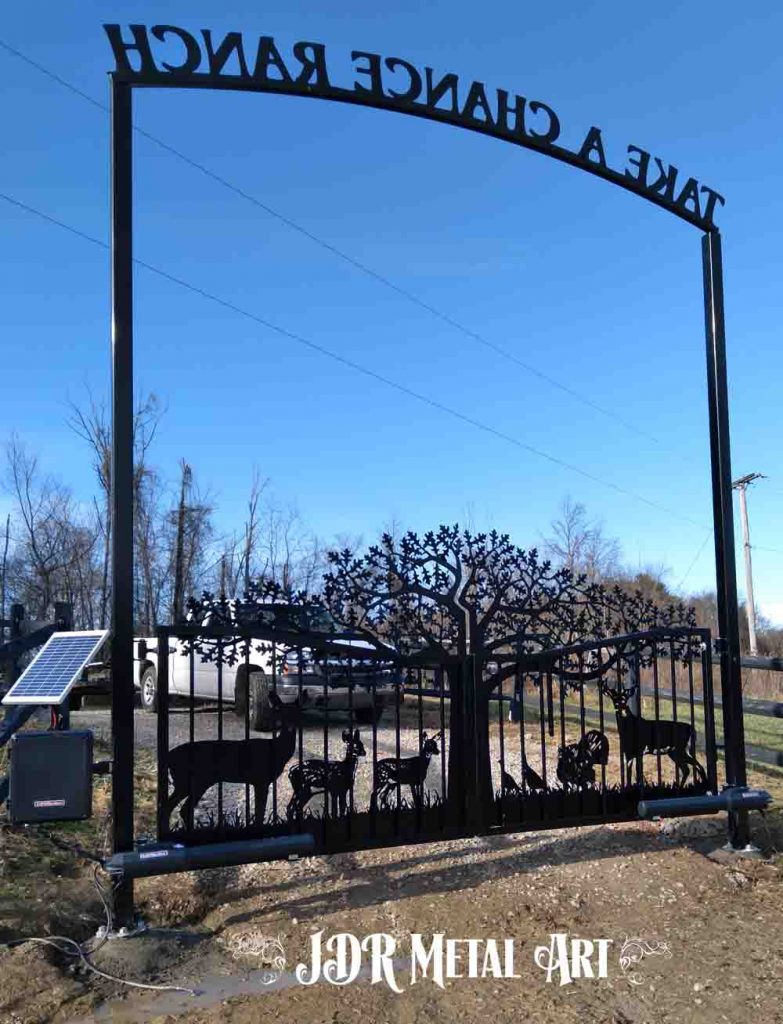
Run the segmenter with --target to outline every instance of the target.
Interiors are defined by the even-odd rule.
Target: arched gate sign
[[[104,26],[117,64],[112,74],[112,336],[113,340],[112,553],[112,663],[115,668],[112,711],[113,747],[113,820],[115,853],[133,847],[133,477],[132,96],[134,88],[204,88],[280,94],[343,102],[410,115],[466,129],[534,151],[580,169],[642,197],[701,230],[707,359],[707,381],[726,767],[726,782],[737,787],[746,783],[742,715],[738,615],[736,587],[720,233],[714,219],[725,200],[716,190],[639,145],[629,144],[614,165],[606,156],[613,148],[596,125],[584,128],[573,150],[561,144],[562,122],[548,103],[416,64],[397,56],[361,51],[335,55],[323,44],[305,40],[281,48],[270,35],[248,38],[237,32],[188,31],[174,25],[113,25]],[[747,812],[731,813],[732,843],[739,848],[747,844]],[[127,882],[118,894],[118,917],[129,914],[133,892]]]

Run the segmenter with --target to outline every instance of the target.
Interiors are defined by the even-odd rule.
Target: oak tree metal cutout
[[[608,588],[539,559],[537,549],[523,550],[501,532],[473,533],[454,524],[421,534],[410,531],[398,539],[386,534],[361,557],[347,550],[328,554],[330,568],[325,576],[324,599],[333,616],[369,640],[391,644],[401,655],[429,655],[448,669],[450,704],[450,736],[448,766],[448,803],[456,817],[465,801],[465,775],[472,768],[462,763],[463,744],[454,741],[467,727],[474,731],[478,752],[475,783],[478,802],[491,806],[493,795],[489,733],[489,699],[492,692],[518,671],[519,656],[552,651],[583,641],[611,638],[661,627],[693,625],[693,612],[680,604],[661,609],[640,593],[628,594],[618,587]],[[567,658],[557,667],[574,687],[602,678],[627,652],[622,646],[588,666]],[[473,658],[473,675],[469,680],[460,666],[469,655]],[[467,686],[472,690],[472,700],[465,701]]]

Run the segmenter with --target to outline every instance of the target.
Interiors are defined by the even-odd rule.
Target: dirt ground
[[[148,930],[139,936],[109,939],[90,957],[97,968],[111,975],[152,986],[183,986],[192,992],[134,988],[97,976],[79,961],[43,944],[14,940],[61,935],[90,945],[105,917],[89,856],[108,851],[109,781],[96,778],[93,819],[43,828],[0,826],[0,1024],[147,1024],[253,1024],[264,1019],[286,1024],[322,1024],[482,1021],[580,1024],[783,1023],[783,771],[750,772],[750,783],[770,790],[777,803],[765,819],[751,815],[754,839],[766,856],[761,860],[730,859],[719,852],[726,835],[723,816],[533,832],[167,876],[136,882],[136,901]],[[322,929],[325,938],[344,931],[361,938],[383,932],[397,941],[393,962],[399,995],[383,981],[373,984],[367,965],[352,984],[302,986],[293,974],[298,964],[310,965],[311,936]],[[440,989],[430,977],[410,984],[411,935],[419,933],[428,945],[439,932],[449,939],[514,939],[516,977],[451,978]],[[566,933],[569,939],[609,940],[606,978],[578,978],[562,986],[557,971],[550,982],[535,958],[537,947],[548,949],[552,933]],[[154,832],[155,751],[141,745],[136,762],[137,834]],[[455,973],[464,972],[467,953],[463,943]],[[100,731],[96,730],[100,757],[107,754]]]
[[[150,930],[138,938],[112,939],[94,954],[94,964],[108,973],[153,984],[190,986],[197,995],[127,988],[95,976],[52,949],[27,943],[0,951],[0,1020],[8,1024],[80,1021],[256,1024],[260,1019],[290,1024],[342,1024],[365,1020],[384,1022],[518,1021],[629,1024],[668,1022],[783,1022],[783,903],[781,886],[783,815],[774,811],[763,826],[754,815],[755,840],[772,856],[765,860],[726,860],[717,852],[724,837],[722,818],[687,819],[659,824],[639,823],[523,834],[249,866],[138,881],[136,898]],[[0,938],[62,933],[84,940],[94,933],[102,914],[89,862],[72,857],[45,839],[4,829]],[[305,988],[292,975],[297,963],[310,964],[310,935],[322,928],[327,935],[348,930],[359,937],[383,931],[398,940],[394,963],[401,995],[364,974],[344,988],[323,981]],[[454,978],[441,989],[429,978],[410,985],[410,935],[442,932],[449,938],[515,938],[515,978]],[[571,938],[610,939],[607,979],[581,978],[561,987],[557,973],[549,984],[533,953],[556,932],[567,932]],[[667,945],[670,955],[651,952],[624,972],[618,959],[626,938]],[[38,889],[25,890],[19,878],[30,856],[45,864]],[[286,966],[272,964],[268,938],[280,941]],[[58,832],[60,841],[86,843],[88,839]]]

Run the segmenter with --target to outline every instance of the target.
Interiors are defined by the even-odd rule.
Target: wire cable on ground
[[[278,325],[144,260],[133,258],[134,263],[158,276],[256,323],[282,336],[414,399],[542,459],[575,473],[590,481],[696,527],[703,528],[703,524],[611,481],[603,479],[576,465],[528,444],[513,436],[388,377],[301,335]],[[109,244],[7,194],[0,192],[0,199],[65,230],[105,250],[110,250]]]
[[[468,337],[597,412],[621,424],[627,429],[658,444],[658,438],[611,410],[606,408],[523,360],[509,350],[472,329],[395,282],[324,239],[209,168],[178,150],[160,138],[134,124],[134,131],[236,195],[255,206],[320,247]],[[0,47],[104,113],[110,113],[109,107],[4,41],[0,39]]]
[[[192,989],[182,986],[140,982],[122,978],[102,970],[94,965],[89,958],[97,952],[107,941],[113,929],[112,915],[106,894],[99,882],[97,874],[100,866],[96,865],[93,874],[93,882],[104,909],[106,917],[106,924],[92,940],[82,943],[65,936],[31,937],[12,940],[6,944],[9,948],[29,943],[52,947],[62,954],[72,958],[79,958],[82,964],[91,972],[108,981],[134,988],[157,991],[173,991],[195,996],[196,992]]]

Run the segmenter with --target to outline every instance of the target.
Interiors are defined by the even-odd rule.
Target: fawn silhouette
[[[376,811],[379,803],[383,804],[398,786],[409,786],[413,801],[417,804],[423,800],[423,788],[431,757],[440,753],[437,741],[441,735],[441,731],[428,737],[427,731],[422,733],[420,751],[418,755],[406,758],[390,758],[379,760],[375,766],[374,786],[370,801],[370,811]]]
[[[330,799],[332,816],[343,815],[347,812],[348,802],[348,795],[353,789],[358,758],[366,754],[358,729],[351,734],[350,730],[343,731],[342,738],[346,746],[343,761],[331,762],[321,759],[310,759],[299,764],[295,764],[289,769],[288,776],[293,792],[287,808],[287,818],[290,820],[301,813],[307,803],[318,793],[325,793]]]

